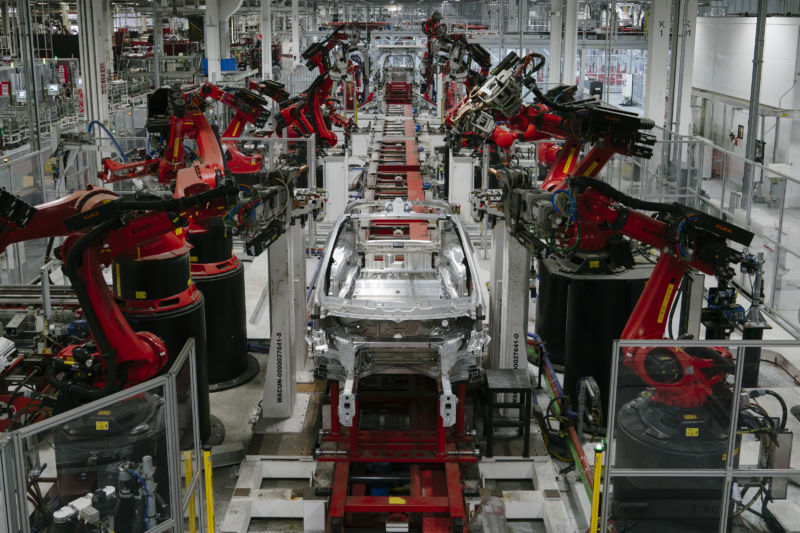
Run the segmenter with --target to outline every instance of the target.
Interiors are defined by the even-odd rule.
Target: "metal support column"
[[[502,352],[500,344],[500,328],[502,319],[503,293],[504,280],[503,276],[503,262],[505,241],[504,236],[506,232],[504,219],[499,219],[491,229],[491,252],[489,298],[489,335],[491,339],[489,346],[489,366],[493,368],[499,368],[500,355]]]
[[[493,360],[492,368],[527,368],[526,355],[526,342],[528,327],[528,314],[530,287],[530,252],[507,231],[503,231],[504,246],[502,276],[503,282],[501,289],[500,336],[494,344],[499,344],[499,350],[498,359]]]
[[[294,59],[295,65],[300,64],[301,60],[299,25],[299,0],[292,0],[291,4],[292,26],[291,30]]]
[[[678,27],[673,30],[678,33],[680,44],[680,52],[673,63],[677,72],[677,86],[674,92],[675,96],[670,103],[674,108],[674,130],[679,134],[686,135],[691,133],[691,126],[692,120],[690,103],[692,86],[696,25],[698,4],[697,0],[683,0],[680,10],[680,21]]]
[[[261,21],[260,28],[262,36],[262,44],[261,79],[272,80],[272,27],[271,0],[262,0],[261,7]]]
[[[550,83],[554,86],[560,83],[561,79],[562,30],[563,18],[562,20],[563,0],[551,0],[550,23],[550,46],[549,79]]]
[[[40,147],[39,130],[39,97],[42,87],[37,91],[34,60],[33,54],[31,6],[30,2],[25,2],[18,0],[17,6],[21,36],[20,44],[23,58],[25,86],[27,93],[26,105],[28,110],[29,126],[29,140],[31,151],[38,151]]]
[[[290,248],[292,244],[291,231],[287,231],[276,240],[267,250],[269,261],[269,279],[270,347],[266,365],[266,375],[261,408],[261,419],[291,418],[296,398],[296,384],[293,352],[294,342],[303,339],[294,339],[294,315],[288,307],[292,306],[293,283],[290,265]]]
[[[668,58],[670,26],[669,2],[653,2],[650,7],[647,28],[648,49],[645,91],[644,116],[653,119],[657,126],[664,126],[668,81]]]
[[[161,87],[161,65],[160,63],[164,48],[163,45],[163,33],[161,17],[159,10],[159,1],[153,1],[153,51],[154,73],[154,86],[157,88]]]
[[[575,83],[578,31],[578,16],[577,14],[578,0],[566,0],[566,10],[564,20],[564,37],[563,56],[562,83],[570,85]]]
[[[747,159],[753,161],[755,154],[755,145],[758,132],[758,121],[763,60],[766,19],[766,15],[768,4],[767,0],[759,0],[755,42],[754,49],[751,82],[745,155]],[[752,195],[754,179],[754,168],[751,164],[746,166],[744,178],[742,200],[747,213],[746,220],[749,225],[752,200]]]
[[[305,376],[308,357],[307,346],[305,342],[306,326],[307,322],[306,315],[306,242],[304,229],[298,221],[294,225],[290,226],[289,231],[291,241],[289,253],[290,271],[292,279],[292,302],[293,334],[291,347],[294,363],[294,374],[296,380],[299,375],[303,374],[303,381],[314,381],[311,375]]]
[[[220,26],[221,22],[219,16],[220,0],[206,0],[206,11],[204,17],[204,32],[205,54],[207,61],[208,68],[207,73],[208,81],[213,83],[221,80],[220,49]]]
[[[110,29],[103,24],[97,24],[96,21],[105,19],[104,10],[108,8],[108,3],[102,0],[86,0],[78,3],[78,25],[83,30],[79,32],[79,51],[81,59],[80,63],[85,103],[85,113],[87,121],[95,120],[108,124],[109,116],[109,110],[107,89],[108,59],[106,42],[110,37]]]

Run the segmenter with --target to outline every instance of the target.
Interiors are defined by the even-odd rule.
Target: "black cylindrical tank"
[[[619,338],[652,270],[651,266],[637,266],[617,274],[576,274],[560,271],[557,261],[553,259],[546,259],[539,262],[540,288],[537,305],[536,330],[546,343],[550,353],[555,353],[563,345],[564,389],[566,396],[577,398],[576,384],[583,376],[591,376],[598,382],[607,414],[612,356],[612,341]],[[618,405],[631,398],[622,398]]]
[[[219,224],[204,231],[190,231],[188,239],[193,246],[190,254],[192,278],[205,297],[206,338],[208,354],[207,368],[211,390],[221,390],[239,385],[251,379],[258,371],[257,362],[248,356],[245,296],[244,267],[232,252],[232,235]]]
[[[536,304],[535,331],[545,342],[551,362],[560,365],[564,364],[564,345],[566,333],[567,293],[570,278],[553,267],[552,262],[540,259],[537,263],[538,286]]]
[[[114,291],[123,313],[134,331],[148,331],[158,336],[164,342],[168,359],[162,372],[168,370],[189,338],[194,337],[197,374],[198,417],[201,440],[206,441],[211,434],[204,307],[203,295],[192,285],[189,270],[189,252],[181,254],[161,256],[136,260],[118,259],[113,262]]]
[[[640,469],[721,469],[725,467],[727,454],[730,410],[720,406],[727,401],[714,404],[710,401],[700,407],[686,408],[667,405],[656,401],[646,393],[627,403],[618,411],[616,427],[616,468]],[[706,531],[716,530],[720,518],[723,478],[647,477],[615,477],[612,510],[615,519],[661,523],[665,521],[686,522],[695,526],[702,525]]]

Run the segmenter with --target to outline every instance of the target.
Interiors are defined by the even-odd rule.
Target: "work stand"
[[[331,431],[323,437],[317,456],[319,462],[335,462],[331,491],[328,524],[330,533],[341,533],[349,528],[388,527],[393,524],[401,531],[408,527],[428,532],[466,531],[467,517],[463,493],[461,463],[477,463],[478,453],[475,449],[473,437],[464,431],[464,408],[466,383],[456,384],[458,405],[456,425],[451,428],[444,427],[439,411],[439,395],[431,387],[432,379],[421,376],[405,376],[406,390],[371,390],[363,386],[357,395],[356,415],[350,428],[340,425],[338,414],[338,382],[330,381],[331,413]],[[373,429],[381,425],[390,425],[399,429]],[[391,488],[399,485],[407,488],[400,491]]]

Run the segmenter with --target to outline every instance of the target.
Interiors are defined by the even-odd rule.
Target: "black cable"
[[[780,431],[785,429],[788,416],[788,410],[787,405],[782,397],[778,394],[771,390],[767,389],[758,389],[756,390],[750,391],[749,396],[752,398],[756,398],[763,395],[768,395],[776,398],[781,406],[782,412],[781,421],[779,427]]]
[[[647,211],[655,211],[682,216],[691,211],[688,207],[675,203],[670,204],[643,200],[629,196],[614,188],[610,185],[597,179],[583,176],[569,178],[568,180],[571,186],[582,191],[587,188],[591,187],[618,202],[632,208]]]
[[[674,339],[673,326],[673,320],[676,309],[677,309],[679,297],[681,296],[683,289],[683,283],[681,283],[675,295],[671,309],[669,314],[668,323],[668,334],[670,339]]]
[[[117,385],[118,370],[115,352],[100,325],[99,319],[86,290],[87,281],[79,275],[78,270],[82,264],[82,254],[94,240],[119,224],[119,220],[115,218],[100,223],[75,242],[68,252],[63,267],[64,272],[70,281],[82,309],[89,328],[97,344],[101,359],[105,362],[106,373],[105,382],[102,388],[76,383],[69,383],[55,376],[53,365],[49,367],[46,372],[47,381],[58,389],[74,395],[83,400],[92,400],[100,398],[114,392]]]

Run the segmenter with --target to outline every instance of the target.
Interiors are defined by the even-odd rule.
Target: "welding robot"
[[[533,252],[552,254],[563,268],[575,271],[601,270],[612,274],[632,264],[631,239],[661,251],[648,281],[621,332],[620,339],[663,339],[668,311],[673,305],[681,281],[690,268],[715,277],[721,287],[728,286],[735,273],[731,265],[752,260],[736,247],[749,247],[754,234],[723,220],[677,203],[668,204],[638,200],[597,179],[599,172],[615,153],[648,158],[655,139],[642,131],[653,127],[653,122],[591,100],[574,101],[574,88],[562,87],[543,95],[531,75],[544,64],[544,58],[534,53],[520,59],[512,52],[493,72],[487,82],[448,115],[448,123],[458,144],[492,142],[505,149],[518,140],[565,139],[564,146],[554,156],[544,182],[538,187],[529,174],[507,166],[494,173],[503,186],[503,208],[508,231]],[[624,468],[723,468],[726,462],[732,389],[728,380],[735,368],[731,352],[721,347],[687,349],[654,347],[626,349],[621,362],[638,394],[619,404],[615,465]],[[718,521],[722,487],[721,480],[621,478],[614,481],[613,516],[625,520],[675,520],[711,528]],[[737,421],[741,430],[764,432],[762,443],[785,429],[786,409],[777,424],[762,411],[756,414],[752,402],[744,404]],[[521,88],[526,87],[536,95],[538,103],[522,105]],[[749,397],[775,393],[755,390]]]

